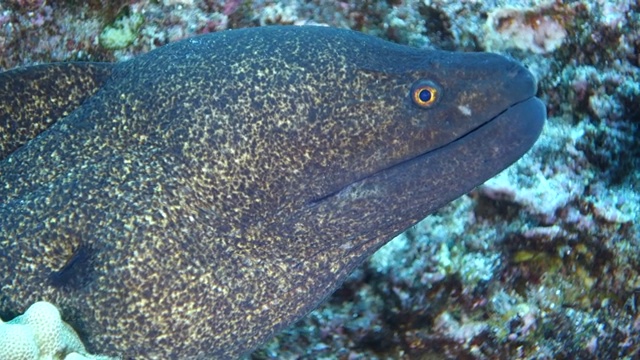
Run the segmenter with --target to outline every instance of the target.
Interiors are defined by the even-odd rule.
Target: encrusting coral
[[[47,302],[41,301],[31,305],[24,314],[19,316],[8,322],[3,322],[0,318],[0,359],[25,360],[63,359],[67,360],[94,359],[105,360],[113,358],[102,356],[89,355],[74,329],[62,320],[59,311],[54,305]]]

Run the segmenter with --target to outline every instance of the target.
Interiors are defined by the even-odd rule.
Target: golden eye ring
[[[411,89],[411,96],[412,102],[416,105],[421,108],[430,108],[438,101],[441,96],[440,92],[439,87],[431,82],[422,80],[415,83],[414,84]]]

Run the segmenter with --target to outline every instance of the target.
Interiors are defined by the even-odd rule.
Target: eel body
[[[174,43],[120,64],[84,63],[51,64],[11,70],[0,75],[0,314],[5,318],[21,313],[31,304],[44,299],[59,306],[65,320],[75,328],[92,352],[134,358],[239,358],[306,314],[327,297],[359,263],[397,234],[445,204],[471,190],[521,157],[538,138],[546,115],[530,73],[518,63],[494,54],[429,51],[405,47],[351,31],[317,27],[270,27],[220,32]]]

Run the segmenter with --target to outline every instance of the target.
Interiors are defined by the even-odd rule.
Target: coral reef
[[[636,1],[455,1],[451,0],[243,1],[235,0],[94,2],[8,1],[0,5],[0,69],[41,62],[69,60],[122,60],[184,37],[231,28],[262,25],[316,23],[350,28],[411,45],[461,51],[503,51],[525,63],[538,78],[539,96],[547,101],[549,120],[541,139],[532,151],[515,165],[469,194],[438,211],[389,243],[361,267],[325,304],[248,358],[255,359],[320,358],[324,359],[509,358],[631,359],[640,357],[640,186],[640,24],[640,7]],[[124,45],[109,47],[97,39],[106,29],[115,25],[124,15],[143,19]]]
[[[564,25],[551,14],[549,10],[537,8],[531,9],[505,8],[498,8],[488,14],[485,31],[487,35],[484,39],[484,47],[489,51],[498,51],[514,47],[536,53],[549,53],[561,46],[567,35]]]

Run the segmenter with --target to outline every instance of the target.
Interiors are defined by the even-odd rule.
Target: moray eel
[[[24,311],[33,301],[46,300],[59,306],[66,321],[77,329],[90,351],[130,358],[239,358],[312,310],[335,289],[355,267],[387,241],[438,208],[471,190],[521,157],[539,137],[546,115],[543,103],[535,97],[535,83],[530,73],[516,62],[495,54],[430,51],[398,45],[352,31],[318,27],[267,27],[213,33],[171,44],[123,63],[54,63],[0,73],[0,315],[10,316]]]

